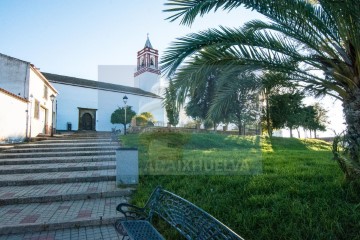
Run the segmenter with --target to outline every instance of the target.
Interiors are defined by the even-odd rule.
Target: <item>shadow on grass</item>
[[[328,143],[324,141],[316,139],[305,139],[289,138],[275,137],[270,138],[265,138],[265,140],[263,140],[268,142],[266,143],[271,145],[273,151],[286,150],[294,150],[301,151],[305,150],[314,151],[330,151],[332,146]]]
[[[220,149],[224,150],[225,149],[229,150],[236,149],[245,149],[256,148],[260,149],[261,145],[260,144],[260,136],[249,136],[227,135],[223,135],[214,133],[212,134],[200,134],[192,135],[188,143],[183,147],[186,149],[197,149],[201,150],[214,149]]]

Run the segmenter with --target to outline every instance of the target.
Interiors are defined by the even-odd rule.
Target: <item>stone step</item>
[[[113,224],[119,217],[123,217],[115,210],[117,205],[122,202],[127,202],[128,199],[124,197],[113,197],[109,198],[104,198],[59,202],[38,203],[7,205],[0,207],[0,234],[7,234],[22,233],[49,230],[53,230],[89,226],[95,226]]]
[[[40,203],[62,201],[89,199],[102,198],[109,197],[130,196],[134,188],[117,188],[114,181],[96,181],[98,182],[93,182],[54,184],[33,185],[27,186],[12,186],[0,187],[0,206],[5,205],[32,203]]]
[[[113,151],[84,151],[64,152],[49,152],[41,153],[43,152],[25,153],[1,153],[0,155],[0,159],[4,159],[23,158],[39,158],[56,157],[60,157],[87,156],[92,156],[115,155],[115,150],[111,150]]]
[[[88,133],[76,132],[78,133],[64,135],[64,134],[61,136],[74,137],[104,137],[112,135],[113,133],[109,131],[110,132],[100,132],[102,133],[98,132]]]
[[[56,143],[96,143],[113,142],[117,142],[110,139],[96,139],[92,138],[86,139],[78,139],[66,138],[62,138],[58,140],[46,140],[34,142],[33,143],[39,144]]]
[[[35,158],[37,157],[31,158],[22,158],[18,159],[14,158],[10,159],[0,159],[0,166],[3,165],[21,165],[32,164],[63,163],[73,163],[92,162],[113,161],[117,160],[116,159],[115,155],[94,155],[90,156],[69,156],[57,157]]]
[[[12,165],[2,166],[0,169],[0,175],[7,174],[18,174],[33,173],[56,172],[60,172],[83,171],[102,170],[111,169],[115,169],[116,165],[115,161],[103,161],[101,162],[93,162],[71,163],[56,163],[46,164],[28,165],[30,164],[24,165]]]
[[[40,134],[36,137],[39,138],[65,138],[63,137],[72,138],[86,137],[99,138],[103,138],[110,137],[115,133],[109,132],[100,133],[96,132],[96,133],[85,133],[65,134],[54,134],[54,136],[52,137],[49,135],[42,135]]]
[[[115,151],[118,147],[119,146],[114,146],[109,145],[105,146],[101,146],[81,147],[75,146],[71,147],[51,148],[47,147],[41,148],[16,148],[5,150],[3,152],[4,154],[11,153],[35,153],[42,152],[40,153],[53,152],[63,152],[61,153],[68,152],[72,152],[91,151],[109,151],[113,150]]]
[[[76,134],[64,136],[64,137],[73,138],[109,138],[113,135],[110,133],[108,134],[100,134],[102,135],[94,134]]]
[[[106,141],[110,141],[115,140],[115,136],[114,138],[110,137],[102,137],[98,138],[90,137],[75,137],[77,138],[71,137],[68,138],[64,137],[66,138],[61,138],[61,140],[79,141],[95,141],[93,142],[97,141],[99,142]],[[53,139],[48,139],[48,141],[50,141]]]
[[[36,173],[20,174],[12,174],[0,175],[0,187],[5,186],[25,186],[29,185],[50,184],[62,183],[85,182],[108,181],[116,181],[115,173],[115,169],[109,169],[107,170],[81,171],[65,172]]]
[[[25,240],[23,239],[30,240],[62,240],[66,239],[66,240],[70,239],[75,240],[109,240],[123,240],[123,236],[118,234],[113,225],[102,225],[98,226],[94,226],[80,227],[61,229],[48,231],[43,231],[27,233],[17,234],[9,234],[0,236],[0,240]]]
[[[30,148],[55,148],[74,147],[95,147],[118,146],[120,145],[116,142],[83,142],[77,143],[79,142],[75,142],[73,143],[41,143],[23,144],[15,145],[14,148],[19,148],[23,149]]]

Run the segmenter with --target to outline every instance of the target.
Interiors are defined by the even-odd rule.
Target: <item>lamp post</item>
[[[51,137],[53,137],[54,130],[53,125],[54,119],[53,104],[55,99],[55,95],[52,94],[50,97],[50,99],[52,103],[51,114],[52,112],[51,119]]]
[[[124,131],[124,135],[126,135],[126,130],[127,118],[126,117],[127,105],[126,106],[128,98],[126,95],[123,97],[123,101],[125,105],[125,120]]]

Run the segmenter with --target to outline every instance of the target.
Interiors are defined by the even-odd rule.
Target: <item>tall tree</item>
[[[178,124],[179,120],[179,109],[178,105],[176,101],[177,97],[177,91],[174,85],[172,80],[170,78],[169,85],[165,90],[165,96],[163,104],[165,108],[168,120],[168,124],[175,126]]]
[[[347,127],[347,134],[346,138],[351,164],[347,164],[341,156],[337,155],[337,159],[351,168],[357,166],[360,178],[360,19],[360,5],[358,0],[319,0],[315,3],[304,0],[278,0],[274,1],[260,0],[168,0],[166,4],[169,8],[164,11],[172,14],[168,19],[172,21],[180,19],[181,24],[189,25],[193,23],[197,16],[202,16],[213,10],[223,10],[228,11],[241,6],[257,11],[268,18],[268,22],[257,20],[248,22],[243,28],[233,29],[222,27],[191,34],[177,39],[165,53],[162,62],[163,68],[171,75],[177,71],[181,72],[181,64],[187,59],[186,63],[191,65],[195,56],[206,56],[205,67],[222,63],[229,65],[235,65],[246,66],[247,71],[270,70],[289,74],[289,80],[301,83],[315,94],[328,94],[342,100]],[[351,171],[348,175],[357,171]]]
[[[132,108],[131,106],[127,106],[126,109],[126,120],[125,117],[125,107],[120,107],[113,112],[111,116],[111,123],[114,124],[123,124],[124,128],[124,133],[126,133],[126,128],[127,124],[131,123],[132,118],[136,115],[136,112],[132,110]]]
[[[269,97],[275,94],[279,94],[281,90],[291,88],[289,89],[294,89],[294,85],[289,82],[287,78],[287,75],[283,73],[271,72],[266,72],[260,77],[262,85],[261,92],[263,99],[264,103],[263,101],[264,106],[262,110],[263,110],[263,118],[265,122],[265,128],[270,138],[272,136],[273,128],[271,120],[270,111],[270,104]]]
[[[324,131],[326,130],[326,123],[328,123],[326,113],[328,112],[318,103],[313,104],[315,105],[311,105],[304,108],[305,115],[305,119],[303,125],[304,129],[308,129],[310,132],[310,138],[312,134],[312,130],[314,133],[314,135],[315,139],[317,135],[316,132],[317,130]]]
[[[226,117],[229,118],[230,122],[236,124],[238,128],[238,134],[241,135],[244,133],[244,128],[247,123],[252,123],[259,119],[260,114],[259,103],[259,94],[261,87],[261,82],[259,78],[257,78],[255,74],[244,73],[233,71],[230,72],[233,74],[228,74],[225,79],[231,78],[234,81],[230,82],[223,79],[218,84],[217,92],[214,98],[214,100],[209,111],[210,118]]]
[[[190,92],[188,96],[189,100],[185,107],[187,115],[197,120],[205,121],[209,127],[210,122],[215,119],[208,118],[209,111],[210,107],[215,95],[216,88],[215,79],[215,74],[210,73],[203,76],[205,79],[204,84],[198,86],[194,89],[191,88],[189,92]]]
[[[293,93],[288,93],[276,95],[272,95],[270,98],[270,112],[271,120],[275,129],[279,129],[287,127],[290,131],[290,137],[293,137],[293,133],[292,130],[302,125],[304,118],[304,112],[302,109],[302,101],[304,96],[298,92]]]

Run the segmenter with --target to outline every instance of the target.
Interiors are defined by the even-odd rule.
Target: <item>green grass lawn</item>
[[[151,133],[142,135],[129,135],[121,137],[124,145],[130,147],[139,147],[141,166],[144,162],[168,159],[175,161],[191,161],[200,158],[204,161],[222,162],[233,159],[240,160],[245,159],[247,168],[228,174],[221,172],[185,172],[165,174],[157,172],[144,172],[140,177],[140,183],[132,200],[134,204],[143,206],[154,188],[159,185],[187,199],[211,214],[246,239],[360,239],[360,189],[344,183],[344,176],[332,157],[330,144],[316,140],[277,138],[270,140],[266,138],[229,136],[217,134],[205,134]]]

